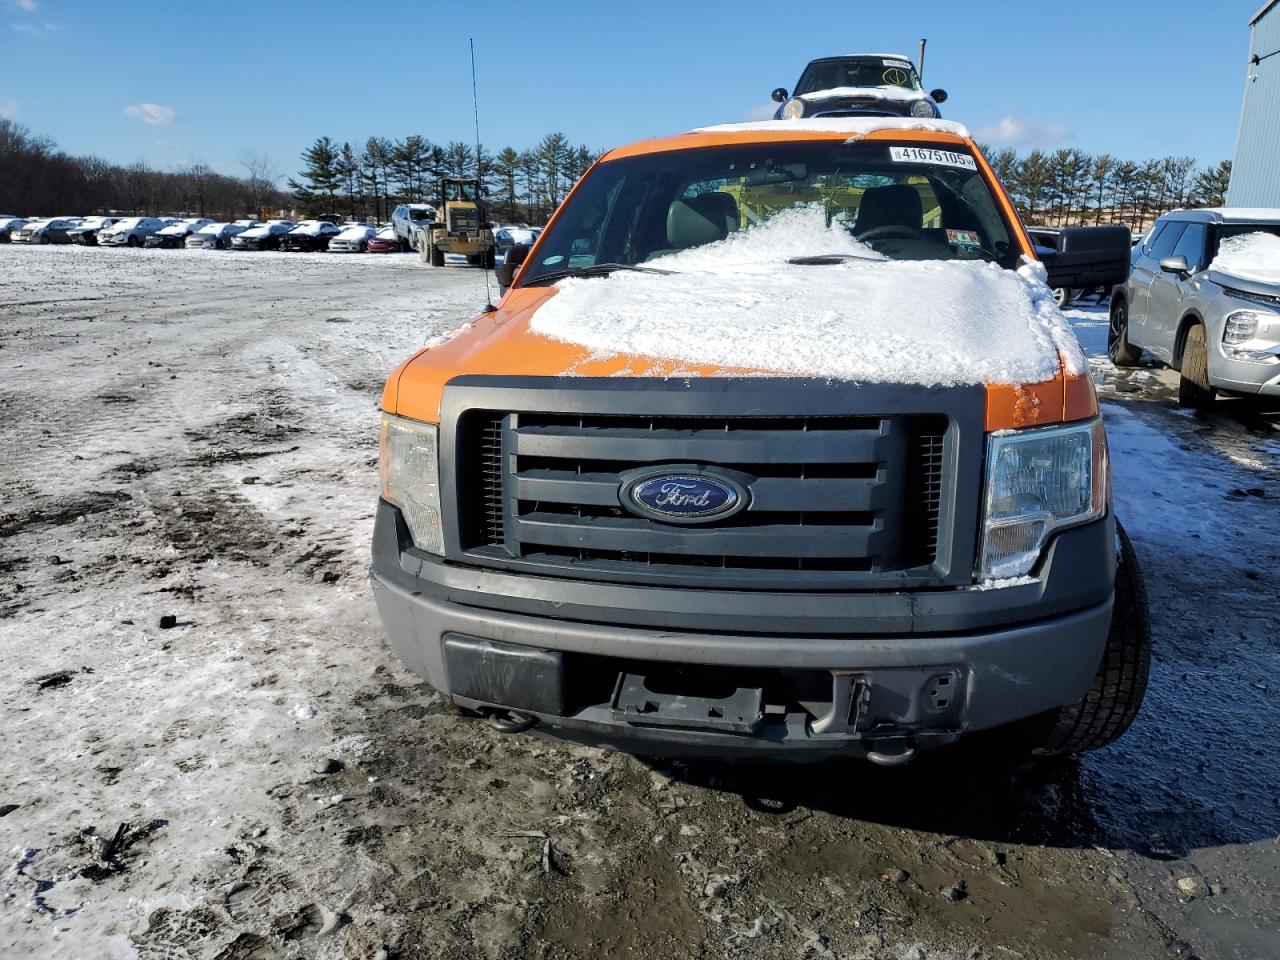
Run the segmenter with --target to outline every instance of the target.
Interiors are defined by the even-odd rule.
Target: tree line
[[[1032,150],[1023,157],[1013,148],[982,151],[1007,189],[1025,224],[1054,227],[1089,224],[1121,224],[1142,232],[1158,217],[1176,208],[1223,206],[1231,170],[1230,160],[1205,168],[1198,168],[1193,157],[1166,156],[1141,162],[1122,160],[1108,154],[1093,155],[1079,149],[1067,148],[1052,151]]]
[[[358,220],[386,220],[399,202],[437,203],[442,178],[477,178],[491,219],[535,224],[545,222],[568,190],[600,154],[585,146],[573,146],[562,132],[547,134],[535,147],[523,151],[505,146],[495,153],[486,148],[459,141],[437,144],[418,134],[399,140],[373,136],[357,149],[348,142],[339,144],[328,136],[320,137],[301,154],[302,168],[298,176],[287,181],[298,205],[309,216],[343,216]]]
[[[268,156],[251,152],[242,157],[243,177],[218,173],[204,163],[193,163],[171,171],[159,171],[139,161],[128,165],[114,164],[94,156],[74,156],[61,151],[50,138],[33,134],[26,126],[0,117],[0,212],[26,216],[51,216],[114,212],[132,215],[176,213],[225,219],[265,215],[289,204],[289,196],[277,188],[278,177]]]

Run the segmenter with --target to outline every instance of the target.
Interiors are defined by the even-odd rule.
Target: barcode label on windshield
[[[908,147],[892,146],[890,150],[891,161],[898,162],[929,163],[958,167],[970,170],[976,170],[976,163],[972,156],[965,154],[933,148],[919,147]]]

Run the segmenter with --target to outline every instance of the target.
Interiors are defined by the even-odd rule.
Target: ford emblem
[[[696,523],[729,516],[745,506],[746,500],[745,490],[733,481],[700,473],[661,472],[648,474],[631,480],[624,488],[622,497],[624,505],[641,516],[673,523]]]

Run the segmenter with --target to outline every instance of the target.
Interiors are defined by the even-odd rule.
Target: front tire
[[[1204,325],[1197,323],[1187,333],[1181,363],[1179,383],[1179,401],[1181,405],[1196,410],[1203,410],[1209,407],[1216,397],[1216,390],[1210,385],[1208,377],[1208,351]]]
[[[140,246],[140,242],[137,237],[130,235],[127,240],[127,246],[132,248],[136,248]]]
[[[432,244],[429,246],[430,264],[434,267],[443,267],[445,264],[445,256],[443,250]]]
[[[1114,604],[1110,628],[1101,662],[1093,686],[1082,698],[1047,715],[1048,728],[1031,752],[1045,756],[1080,753],[1101,748],[1119,739],[1137,716],[1147,688],[1152,644],[1147,593],[1131,542],[1118,522],[1116,532],[1120,548],[1116,572]]]
[[[1060,287],[1052,290],[1056,304],[1061,309],[1066,309],[1072,299],[1071,294],[1072,292],[1070,288]]]
[[[1111,305],[1107,345],[1108,355],[1113,364],[1119,367],[1131,367],[1137,364],[1143,351],[1129,342],[1127,338],[1128,319],[1127,304],[1123,299],[1118,299]]]

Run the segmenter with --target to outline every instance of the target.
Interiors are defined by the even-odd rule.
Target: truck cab
[[[453,338],[417,352],[391,374],[382,397],[381,493],[373,539],[372,589],[394,650],[447,698],[506,732],[536,727],[561,737],[652,754],[818,758],[845,754],[893,765],[979,730],[1008,726],[1040,753],[1073,753],[1111,743],[1135,716],[1145,687],[1150,640],[1141,575],[1112,512],[1105,435],[1087,365],[1007,195],[964,127],[954,123],[842,118],[797,128],[772,122],[712,127],[614,149],[598,161],[570,193],[533,246],[515,245],[498,271],[504,296]],[[1127,263],[1128,245],[1101,255]]]

